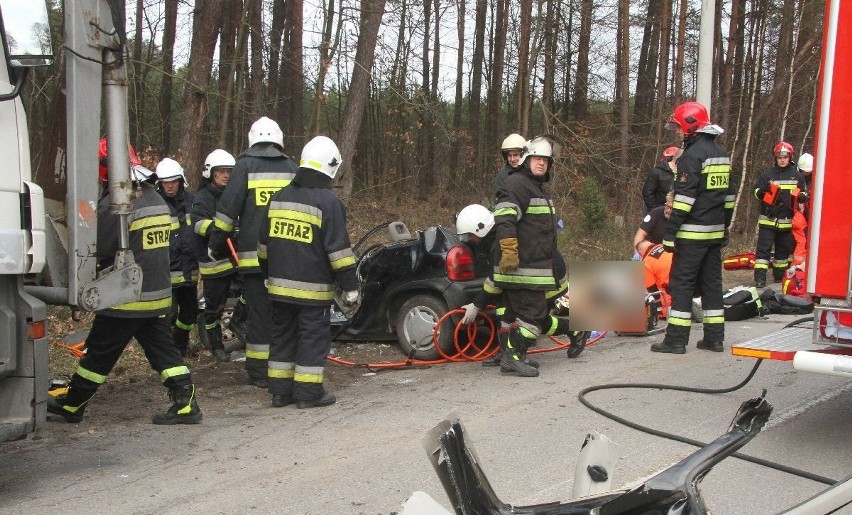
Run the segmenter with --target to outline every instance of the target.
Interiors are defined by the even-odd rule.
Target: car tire
[[[433,338],[434,327],[437,322],[448,310],[446,302],[442,299],[436,296],[425,294],[419,294],[406,299],[401,305],[394,318],[394,330],[403,352],[408,356],[420,360],[436,360],[442,357],[434,345]],[[456,353],[453,338],[452,322],[444,323],[443,329],[439,334],[439,344],[446,354],[451,355]]]

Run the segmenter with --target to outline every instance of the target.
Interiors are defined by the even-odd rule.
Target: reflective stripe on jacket
[[[269,203],[267,214],[262,221],[257,250],[261,265],[267,276],[267,288],[272,300],[305,305],[326,305],[332,302],[336,283],[344,291],[357,290],[357,280],[355,275],[356,259],[352,251],[347,229],[345,210],[342,203],[330,188],[330,179],[312,170],[300,168],[297,177],[291,185],[278,191]]]
[[[195,248],[199,264],[199,271],[202,278],[208,278],[223,277],[235,273],[236,267],[229,257],[221,259],[212,259],[208,254],[208,247],[211,234],[218,230],[213,222],[216,212],[216,205],[222,193],[223,189],[215,186],[212,182],[207,181],[199,190],[194,197],[190,215],[195,241]]]
[[[716,244],[724,241],[726,229],[730,223],[736,198],[736,186],[730,179],[731,162],[727,152],[715,142],[715,136],[703,133],[697,133],[685,143],[685,148],[677,164],[677,173],[673,184],[674,198],[672,212],[667,221],[664,239],[664,245],[679,244]]]
[[[152,185],[143,182],[136,197],[132,201],[133,211],[128,218],[129,232],[129,248],[133,253],[135,261],[142,269],[143,275],[141,296],[139,300],[99,311],[99,313],[120,318],[146,318],[169,314],[172,295],[171,289],[169,249],[171,224],[171,215],[165,202]],[[102,270],[113,264],[119,240],[119,215],[109,213],[109,194],[100,199],[98,207],[98,237],[97,241],[99,264]]]
[[[544,184],[549,178],[549,172],[542,177],[535,177],[527,167],[523,166],[511,172],[503,188],[498,191],[498,201],[494,212],[496,237],[497,241],[494,246],[494,266],[492,278],[495,286],[504,289],[526,289],[549,290],[556,288],[557,284],[553,269],[553,257],[556,251],[556,220],[554,208],[544,189]],[[517,238],[518,246],[519,267],[516,271],[503,273],[498,269],[502,253],[499,241],[505,238]]]
[[[170,210],[171,218],[170,245],[170,259],[171,281],[172,286],[195,285],[198,279],[199,266],[195,244],[194,231],[190,214],[194,196],[181,185],[176,196],[172,198],[166,196],[161,189],[160,193]]]
[[[759,226],[781,231],[788,231],[792,229],[792,220],[797,200],[792,198],[793,190],[798,189],[804,192],[807,187],[803,176],[798,170],[797,165],[791,162],[787,167],[774,166],[763,172],[758,178],[753,189],[753,193],[756,199],[760,201],[760,214],[758,220]],[[774,204],[770,205],[762,201],[764,195],[770,188],[772,184],[780,189]]]
[[[215,225],[224,235],[231,234],[238,220],[240,230],[236,249],[238,253],[240,271],[244,273],[260,273],[257,257],[257,246],[260,227],[264,217],[267,204],[276,192],[290,184],[296,171],[295,163],[276,145],[271,143],[258,143],[243,153],[233,169],[228,184],[224,190],[217,206]],[[225,257],[229,253],[223,238],[215,238],[211,245],[220,257]]]

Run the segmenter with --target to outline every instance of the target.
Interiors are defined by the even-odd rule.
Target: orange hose
[[[475,338],[478,331],[478,323],[464,324],[459,320],[454,329],[454,343],[456,354],[450,355],[438,344],[440,329],[449,316],[464,314],[464,310],[459,308],[449,311],[440,317],[435,326],[433,333],[433,345],[441,358],[434,360],[419,360],[411,358],[396,362],[357,363],[330,355],[326,356],[328,360],[339,365],[376,370],[406,368],[422,366],[427,367],[433,365],[456,362],[467,362],[480,361],[490,358],[499,351],[499,346],[491,346],[495,341],[495,324],[493,319],[481,310],[476,316],[482,318],[488,325],[491,335],[488,341],[480,348],[477,344]],[[551,335],[549,338],[558,345],[552,347],[528,350],[530,354],[562,350],[570,346],[570,341],[564,343],[555,337]],[[599,342],[607,333],[603,332],[586,342],[586,347]],[[466,344],[461,345],[459,336],[460,330],[464,325],[467,338]],[[473,355],[466,354],[472,348],[476,351]]]

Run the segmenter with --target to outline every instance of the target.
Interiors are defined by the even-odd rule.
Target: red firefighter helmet
[[[107,144],[106,138],[101,138],[99,144],[99,151],[98,155],[99,161],[99,180],[102,182],[108,182]],[[133,146],[128,143],[128,148],[131,167],[141,165],[141,162],[138,157]]]
[[[773,156],[777,157],[784,154],[788,155],[791,159],[794,154],[794,150],[793,146],[789,143],[784,141],[782,141],[776,145],[773,150]]]
[[[706,107],[701,103],[694,101],[690,101],[681,104],[675,108],[665,127],[672,130],[680,128],[685,136],[691,136],[698,130],[711,124]]]

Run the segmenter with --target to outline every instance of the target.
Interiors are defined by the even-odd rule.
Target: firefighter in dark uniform
[[[324,136],[317,136],[307,143],[302,152],[299,168],[291,185],[275,194],[268,206],[267,216],[263,220],[258,245],[258,255],[267,280],[267,288],[273,304],[273,334],[269,360],[269,389],[274,407],[282,407],[295,402],[300,409],[327,406],[337,399],[323,388],[324,365],[331,346],[330,323],[330,309],[337,285],[342,289],[341,308],[348,313],[359,301],[355,256],[352,251],[346,225],[345,207],[330,188],[342,160],[335,142]]]
[[[521,167],[511,173],[505,185],[498,193],[498,201],[494,211],[497,243],[494,248],[495,266],[493,274],[494,285],[502,290],[507,319],[516,322],[505,343],[501,342],[502,352],[501,370],[515,373],[523,377],[537,377],[540,371],[523,361],[525,354],[544,330],[549,316],[546,292],[557,288],[554,270],[554,256],[556,252],[556,218],[553,206],[544,189],[553,162],[551,141],[545,137],[538,137],[526,143]]]
[[[506,137],[501,144],[501,152],[504,162],[504,166],[500,169],[495,177],[492,189],[492,194],[494,198],[493,202],[496,203],[497,199],[497,193],[505,184],[510,173],[518,168],[521,164],[521,158],[526,141],[524,137],[517,133],[513,133]]]
[[[676,168],[676,164],[675,157],[680,147],[672,146],[666,148],[662,154],[662,158],[649,173],[644,182],[642,193],[645,212],[646,216],[653,209],[664,205],[667,193],[671,190]]]
[[[272,306],[262,277],[257,254],[257,242],[266,207],[271,197],[279,190],[289,185],[296,172],[295,163],[283,152],[283,134],[277,123],[265,116],[253,123],[248,135],[250,148],[240,156],[218,203],[215,224],[218,231],[211,235],[209,251],[214,259],[225,259],[229,253],[226,240],[239,222],[239,235],[237,239],[238,269],[243,278],[242,285],[248,308],[247,315],[246,370],[249,384],[264,388],[268,386],[267,365],[271,335]]]
[[[182,356],[186,356],[188,351],[190,331],[195,327],[198,315],[197,285],[199,268],[190,213],[194,195],[188,191],[184,170],[178,162],[170,158],[165,158],[158,163],[155,172],[158,179],[158,190],[168,206],[171,213],[170,250],[171,265],[172,305],[171,322],[174,340]]]
[[[131,174],[138,189],[132,203],[133,212],[129,217],[129,248],[143,273],[141,299],[97,312],[85,344],[86,350],[71,381],[66,395],[48,398],[47,412],[62,416],[66,422],[76,423],[81,421],[88,403],[110,372],[131,339],[136,338],[152,368],[157,372],[173,403],[166,412],[153,416],[153,423],[163,425],[199,423],[202,419],[190,373],[173,340],[168,320],[172,297],[169,269],[169,235],[171,218],[168,207],[155,189],[152,172],[137,164],[132,167]],[[110,198],[108,193],[99,201],[97,220],[97,251],[101,270],[113,265],[119,242],[119,216],[109,212]],[[102,165],[101,180],[106,183],[107,173]]]
[[[196,240],[196,247],[205,303],[204,321],[209,349],[216,361],[224,362],[230,359],[224,348],[222,335],[221,318],[229,294],[231,282],[236,277],[236,266],[230,255],[221,259],[215,259],[209,256],[208,251],[210,235],[217,231],[214,222],[217,203],[230,179],[231,172],[235,164],[235,158],[225,150],[216,149],[207,156],[202,174],[203,183],[195,195],[191,211],[191,219]]]
[[[726,242],[736,197],[736,186],[730,179],[730,159],[728,154],[714,139],[724,131],[710,122],[706,107],[698,102],[691,101],[679,105],[674,111],[666,127],[677,131],[683,139],[682,154],[678,160],[672,211],[667,221],[663,244],[666,250],[674,252],[669,283],[672,300],[665,339],[651,346],[651,351],[683,354],[689,339],[693,295],[699,290],[702,298],[704,335],[697,345],[699,349],[723,352],[724,326],[721,249]]]
[[[470,247],[474,253],[476,269],[479,269],[481,261],[488,269],[488,276],[483,283],[483,287],[475,296],[473,302],[460,307],[466,311],[461,320],[466,324],[474,322],[479,312],[491,305],[497,306],[496,313],[500,320],[497,337],[499,342],[507,338],[514,321],[505,320],[506,311],[502,304],[502,296],[503,290],[494,284],[492,259],[494,238],[493,226],[496,222],[491,211],[479,204],[472,204],[462,209],[456,216],[456,231],[464,243]],[[550,314],[544,326],[543,334],[550,336],[564,334],[569,334],[571,344],[568,350],[568,356],[572,358],[579,356],[585,346],[588,334],[578,331],[570,332],[567,319]],[[556,288],[545,293],[549,308],[553,308],[555,301],[567,292],[569,286],[566,265],[561,255],[557,251],[554,255],[554,266],[555,276],[559,278]],[[502,353],[499,349],[493,356],[482,361],[483,366],[499,366],[502,359]],[[526,363],[538,369],[539,364],[534,360],[527,358]]]
[[[803,177],[793,159],[794,151],[791,144],[783,141],[775,146],[773,150],[775,165],[760,175],[753,189],[754,196],[760,203],[760,213],[758,221],[758,235],[755,256],[754,275],[755,285],[759,288],[765,287],[770,258],[774,245],[773,277],[776,283],[781,281],[788,266],[795,244],[792,232],[792,219],[797,202],[807,201],[806,185]]]

